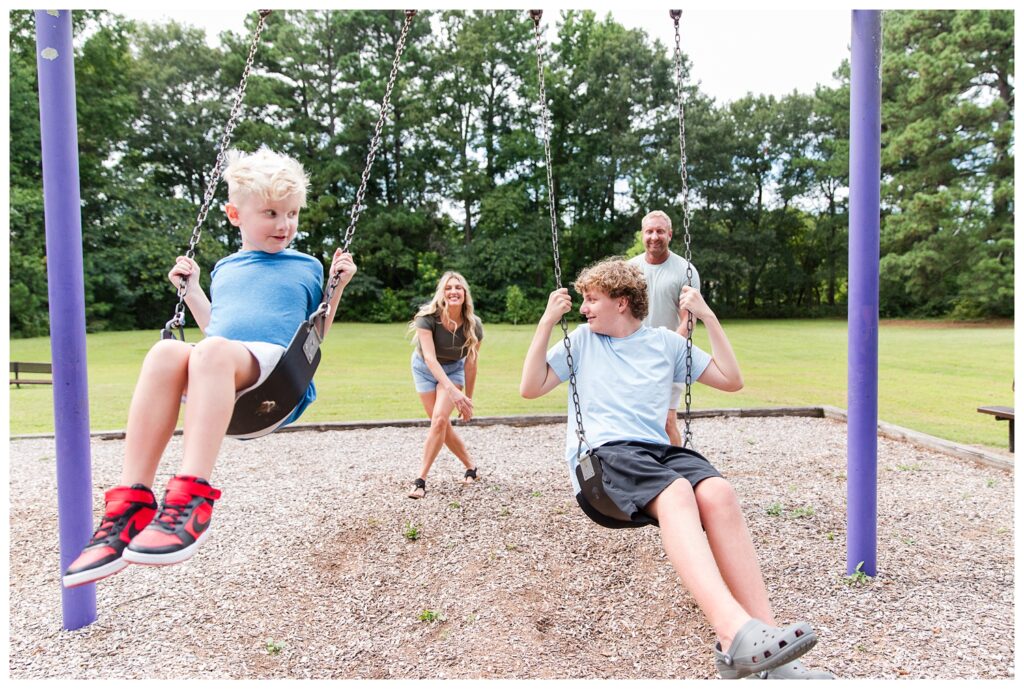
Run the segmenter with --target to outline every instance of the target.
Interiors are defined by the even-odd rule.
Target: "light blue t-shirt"
[[[617,440],[669,444],[669,439],[665,430],[665,420],[672,395],[672,383],[686,381],[686,339],[667,329],[642,326],[628,337],[618,338],[593,333],[585,323],[569,334],[586,437],[592,448]],[[567,391],[566,459],[575,493],[580,491],[575,474],[579,443],[576,434],[575,412],[570,385]],[[569,372],[564,344],[558,341],[547,353],[547,362],[561,381],[569,380]],[[694,345],[692,349],[693,380],[699,379],[712,357]]]
[[[316,258],[291,249],[275,253],[256,251],[239,251],[218,261],[211,274],[211,318],[205,334],[234,340],[267,342],[287,347],[300,323],[310,316],[322,300],[323,266]],[[295,421],[316,397],[315,386],[311,380],[305,396],[285,424]]]

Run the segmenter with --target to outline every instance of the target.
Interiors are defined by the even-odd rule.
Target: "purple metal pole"
[[[85,333],[85,314],[76,109],[71,14],[69,10],[36,10],[37,50],[49,306],[57,464],[56,468],[61,574],[91,537],[92,497]],[[95,584],[90,584],[72,589],[62,589],[63,625],[71,631],[96,621]]]
[[[852,14],[850,164],[848,359],[847,575],[854,573],[861,562],[864,574],[876,576],[877,527],[878,317],[879,291],[881,87],[881,12],[876,10],[854,10]]]

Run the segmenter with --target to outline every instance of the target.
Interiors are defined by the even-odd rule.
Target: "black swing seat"
[[[271,373],[259,386],[245,393],[236,401],[232,417],[227,430],[226,436],[244,439],[258,438],[273,432],[290,415],[304,395],[316,371],[321,358],[320,345],[323,339],[314,322],[316,314],[299,325],[288,347]]]
[[[582,510],[592,521],[601,526],[612,529],[635,528],[658,524],[656,520],[643,513],[632,519],[622,511],[606,493],[603,486],[603,472],[601,462],[596,450],[592,450],[582,456],[575,469],[575,474],[581,489],[576,495],[577,502]]]

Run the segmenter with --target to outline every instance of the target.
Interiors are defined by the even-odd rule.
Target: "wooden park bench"
[[[1014,453],[1014,408],[1010,407],[991,405],[976,408],[978,412],[995,416],[997,420],[1008,420],[1009,424],[1009,452]]]
[[[48,378],[44,379],[36,378],[22,378],[21,374],[48,374],[52,375],[52,367],[50,363],[21,362],[12,361],[10,364],[10,372],[14,375],[10,380],[10,384],[15,385],[18,389],[22,385],[52,385],[52,379]]]

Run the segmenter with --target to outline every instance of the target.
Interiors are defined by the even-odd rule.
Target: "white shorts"
[[[286,350],[283,346],[271,343],[255,341],[236,341],[248,349],[259,365],[259,376],[253,384],[236,392],[236,401],[244,394],[262,384],[274,369]],[[187,395],[182,395],[181,402],[186,403]]]

